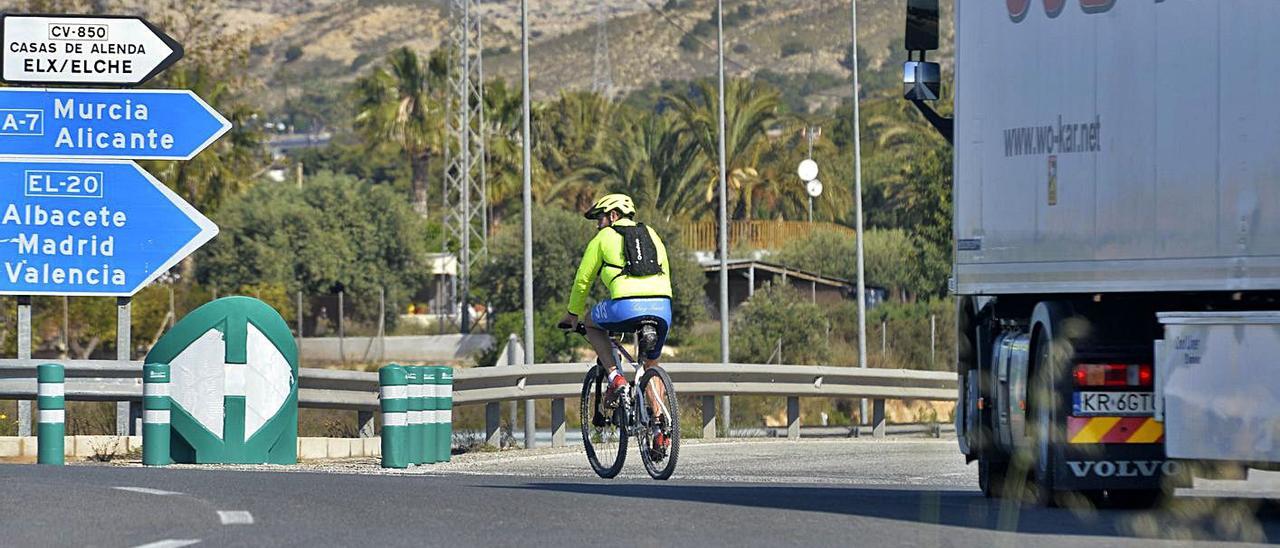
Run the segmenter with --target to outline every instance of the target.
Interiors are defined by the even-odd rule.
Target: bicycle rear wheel
[[[589,370],[584,380],[580,400],[581,429],[584,447],[589,462],[594,472],[603,479],[614,478],[621,470],[625,461],[627,446],[627,437],[625,431],[620,427],[625,421],[620,405],[617,409],[607,409],[603,406],[608,376],[603,367],[598,363]]]
[[[665,389],[665,397],[660,398],[659,403],[663,408],[661,421],[654,420],[655,410],[649,410],[647,424],[640,425],[636,430],[636,436],[641,456],[647,471],[653,479],[662,480],[668,479],[674,471],[678,459],[680,446],[680,414],[676,391],[668,374],[659,367],[647,368],[639,384],[638,398],[644,398],[644,405],[649,406],[648,394],[653,389],[655,396],[664,392],[656,389],[660,386]],[[654,442],[660,435],[666,438],[666,444]]]

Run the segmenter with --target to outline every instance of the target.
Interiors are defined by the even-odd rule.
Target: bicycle
[[[621,471],[627,455],[628,437],[634,436],[647,472],[655,480],[666,480],[672,475],[678,459],[680,443],[679,407],[674,386],[668,374],[660,367],[644,368],[626,350],[618,339],[618,333],[610,333],[615,357],[622,356],[634,368],[634,376],[627,384],[615,407],[606,407],[604,399],[608,384],[608,373],[599,358],[584,378],[580,402],[581,427],[585,451],[593,471],[602,478],[611,479]],[[642,321],[636,333],[638,355],[645,355],[648,344],[656,344],[656,331],[652,323]],[[651,389],[655,390],[655,398],[664,409],[660,420],[655,420],[649,408],[648,398],[643,396]],[[669,445],[655,447],[654,438],[660,434],[666,436]],[[585,326],[580,321],[574,330],[585,336]],[[656,382],[665,390],[665,397],[659,397]],[[626,375],[618,359],[620,373]]]

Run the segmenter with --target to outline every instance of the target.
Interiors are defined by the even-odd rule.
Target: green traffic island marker
[[[427,458],[428,463],[436,463],[440,461],[438,450],[438,387],[438,368],[434,366],[423,366],[425,386],[424,402],[425,412],[424,437],[422,449]]]
[[[38,417],[37,464],[61,466],[65,464],[65,375],[64,366],[60,364],[42,364],[37,367],[38,388],[37,393]]]
[[[447,462],[451,461],[452,437],[452,395],[454,371],[452,367],[439,365],[436,369],[438,373],[436,391],[437,443],[437,462]]]
[[[418,400],[419,417],[417,425],[418,433],[415,439],[415,450],[419,456],[418,464],[428,464],[432,462],[432,456],[428,449],[428,435],[430,416],[429,394],[431,393],[431,372],[429,367],[423,366],[415,366],[418,372],[419,383]]]
[[[379,371],[380,389],[380,405],[382,413],[381,452],[381,467],[386,468],[404,469],[409,466],[408,387],[405,368],[394,364],[382,367]]]
[[[143,447],[142,464],[149,466],[164,466],[172,463],[170,455],[171,432],[170,415],[171,408],[170,391],[170,366],[166,364],[146,364],[143,369],[144,390],[143,401],[143,422],[142,441]]]
[[[407,416],[408,438],[408,457],[410,465],[417,465],[423,463],[423,457],[421,453],[423,408],[422,393],[423,388],[421,368],[417,366],[407,365],[403,367],[405,372],[407,384],[408,407]]]
[[[200,307],[185,316],[156,343],[143,361],[148,364],[167,364],[171,366],[170,427],[169,462],[189,464],[297,464],[298,380],[297,346],[292,332],[279,313],[263,302],[249,297],[234,296],[221,298]]]

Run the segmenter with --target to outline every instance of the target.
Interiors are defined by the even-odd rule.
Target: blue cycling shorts
[[[620,333],[630,333],[639,329],[642,320],[655,320],[658,338],[656,346],[645,357],[651,360],[659,359],[668,334],[672,316],[671,299],[663,297],[655,298],[629,298],[603,301],[596,304],[590,311],[590,317],[597,326],[608,331]]]

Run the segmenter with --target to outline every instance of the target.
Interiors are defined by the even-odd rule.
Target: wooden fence
[[[745,246],[755,249],[764,249],[777,250],[789,241],[807,236],[814,230],[831,230],[846,234],[851,238],[855,237],[855,231],[847,226],[824,222],[814,223],[794,221],[761,220],[763,221],[730,221],[728,238],[730,250]],[[712,221],[681,223],[681,232],[684,245],[691,250],[708,251],[717,249],[717,223]]]

